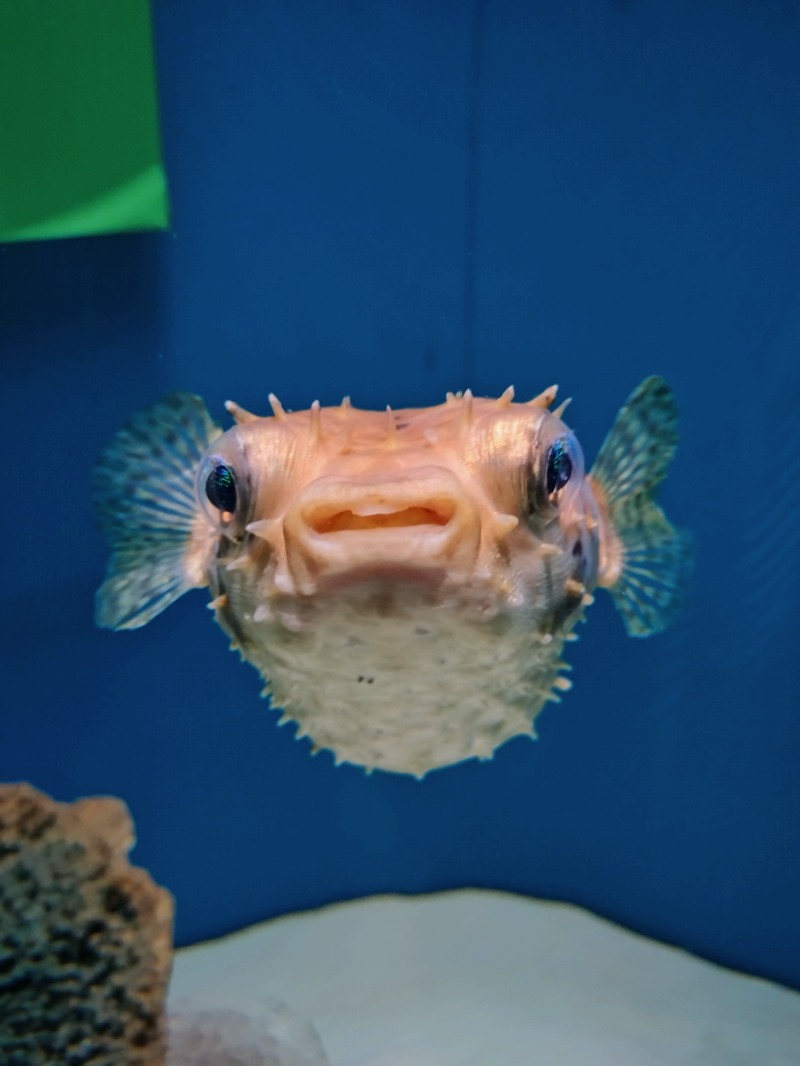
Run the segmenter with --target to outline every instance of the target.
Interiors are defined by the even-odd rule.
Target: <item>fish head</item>
[[[215,440],[198,467],[197,496],[202,512],[220,535],[211,584],[226,592],[237,584],[241,606],[250,612],[293,601],[307,605],[374,587],[427,591],[428,599],[474,607],[485,616],[507,611],[525,611],[528,621],[558,624],[595,581],[598,555],[596,505],[586,479],[581,447],[570,429],[543,405],[474,398],[467,392],[435,407],[381,412],[356,410],[348,405],[244,420]]]

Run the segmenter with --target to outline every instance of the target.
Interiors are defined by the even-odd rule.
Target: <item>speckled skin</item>
[[[232,408],[240,423],[215,441],[197,479],[200,493],[208,464],[223,461],[237,471],[242,514],[221,515],[205,504],[192,549],[214,592],[216,617],[244,656],[263,674],[271,697],[317,746],[331,749],[337,760],[416,775],[474,756],[486,759],[508,737],[533,733],[532,718],[570,682],[560,676],[562,647],[601,578],[602,507],[584,470],[579,446],[562,420],[547,411],[551,392],[529,404],[455,397],[439,407],[383,413],[336,408],[258,418]],[[545,464],[551,444],[566,441],[573,469],[569,482],[555,493],[547,493]],[[209,521],[217,527],[211,546],[207,540]]]

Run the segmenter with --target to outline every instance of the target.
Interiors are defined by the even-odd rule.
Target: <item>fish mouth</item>
[[[456,508],[454,502],[445,500],[401,507],[375,502],[366,502],[328,513],[324,510],[309,515],[309,523],[317,534],[326,534],[368,530],[373,531],[417,527],[442,527],[447,525],[455,514]]]
[[[476,556],[480,539],[480,524],[475,508],[463,492],[456,478],[448,471],[436,468],[413,472],[406,477],[391,481],[360,480],[325,477],[312,482],[302,493],[284,520],[287,560],[294,577],[340,577],[347,573],[376,576],[446,568],[455,564],[467,565]]]

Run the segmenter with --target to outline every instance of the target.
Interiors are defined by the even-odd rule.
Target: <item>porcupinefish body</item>
[[[575,436],[552,407],[555,387],[526,403],[515,403],[510,388],[498,401],[451,394],[437,407],[380,412],[357,410],[350,405],[288,413],[271,397],[272,415],[260,418],[229,402],[235,425],[222,433],[198,396],[176,392],[134,417],[103,452],[94,476],[95,504],[114,551],[97,598],[97,623],[114,630],[141,627],[190,588],[209,587],[215,617],[244,657],[262,674],[272,702],[319,748],[330,748],[336,760],[416,775],[472,757],[489,758],[500,744],[517,735],[533,735],[533,720],[545,703],[570,687],[561,651],[599,586],[609,589],[630,635],[643,636],[665,628],[680,600],[689,558],[687,536],[673,528],[653,497],[677,444],[675,403],[666,382],[654,376],[644,381],[624,405],[589,475]]]

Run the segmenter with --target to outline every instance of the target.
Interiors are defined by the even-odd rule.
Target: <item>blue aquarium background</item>
[[[576,902],[631,928],[732,966],[800,986],[800,62],[800,15],[796,3],[495,0],[350,0],[186,5],[154,2],[163,144],[173,212],[169,232],[0,246],[0,347],[4,428],[0,779],[30,781],[60,799],[110,792],[128,801],[140,834],[134,858],[177,895],[177,941],[194,942],[274,915],[367,894],[481,886]],[[293,409],[350,395],[359,407],[440,403],[446,388],[496,395],[512,382],[523,398],[556,381],[574,401],[567,415],[591,460],[629,390],[652,372],[667,376],[681,406],[681,446],[661,496],[672,518],[695,536],[696,565],[688,607],[671,631],[644,642],[628,638],[607,596],[601,594],[570,653],[575,689],[538,719],[539,741],[511,741],[489,764],[466,763],[417,780],[340,766],[277,726],[254,669],[240,663],[194,592],[140,631],[113,634],[93,627],[93,597],[108,555],[90,508],[90,474],[99,450],[133,412],[174,388],[200,393],[220,419],[227,397],[262,413],[271,390]]]

